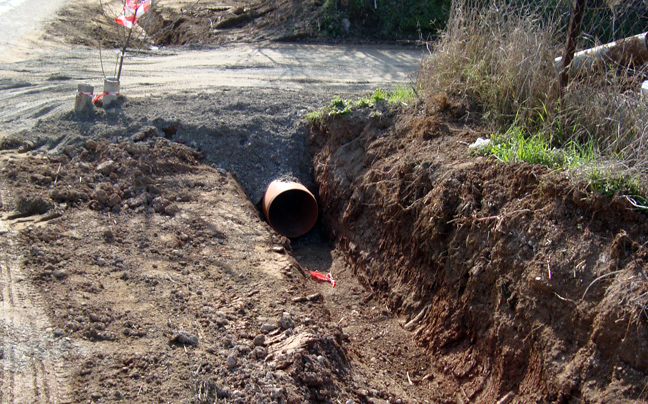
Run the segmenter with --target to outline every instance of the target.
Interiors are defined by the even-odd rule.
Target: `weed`
[[[361,97],[355,100],[347,100],[337,96],[333,99],[329,105],[320,110],[312,111],[304,116],[309,122],[314,123],[319,122],[324,116],[344,115],[359,109],[372,108],[379,104],[386,104],[391,106],[396,105],[406,105],[411,102],[416,98],[416,93],[414,89],[410,87],[398,86],[392,91],[388,91],[381,89],[377,89],[371,94],[366,97]]]
[[[584,146],[576,143],[570,143],[561,148],[552,147],[550,140],[541,134],[526,135],[524,129],[518,126],[512,126],[504,135],[491,135],[491,147],[486,152],[493,155],[500,161],[508,163],[526,162],[544,165],[550,168],[569,168],[579,166],[593,162],[596,157],[595,147],[593,143]]]

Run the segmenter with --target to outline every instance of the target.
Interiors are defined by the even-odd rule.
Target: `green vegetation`
[[[539,134],[526,135],[521,127],[513,127],[503,135],[492,135],[490,146],[485,152],[494,156],[500,161],[507,163],[527,162],[544,165],[550,168],[566,168],[577,167],[594,162],[596,158],[595,145],[591,142],[583,146],[577,143],[571,142],[560,148],[552,147],[547,138]]]
[[[564,90],[559,89],[554,57],[562,53],[564,45],[564,18],[557,13],[554,21],[546,4],[533,5],[523,1],[497,0],[493,2],[458,0],[440,40],[432,46],[432,52],[422,67],[419,84],[423,98],[432,100],[440,94],[446,94],[482,112],[485,123],[493,133],[488,152],[501,161],[509,163],[524,161],[569,170],[589,185],[593,191],[608,194],[617,192],[626,195],[648,195],[648,105],[639,94],[641,76],[615,67],[605,67],[575,80]],[[634,201],[646,200],[640,197]]]
[[[428,37],[444,26],[449,14],[452,0],[327,0],[324,4],[324,15],[320,24],[323,31],[333,37],[344,35],[345,31],[342,25],[342,20],[346,18],[351,23],[350,30],[364,34],[387,38],[420,37]]]
[[[320,121],[324,116],[343,115],[358,109],[371,108],[378,104],[397,105],[408,104],[416,98],[416,93],[414,89],[410,87],[398,86],[392,91],[387,91],[382,89],[378,89],[368,96],[359,98],[354,100],[346,100],[338,96],[333,99],[330,104],[322,109],[308,113],[304,116],[313,123]]]

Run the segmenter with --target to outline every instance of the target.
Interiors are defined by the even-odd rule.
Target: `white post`
[[[91,107],[92,103],[94,87],[92,85],[84,84],[78,84],[78,87],[75,99],[75,105],[74,107],[75,111],[80,112],[87,109],[87,108]]]
[[[104,78],[104,87],[103,104],[104,108],[108,107],[112,102],[116,100],[120,90],[120,83],[118,79],[114,78]]]

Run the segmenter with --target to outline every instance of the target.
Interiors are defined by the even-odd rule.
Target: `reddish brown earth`
[[[314,165],[327,228],[363,285],[387,304],[429,356],[432,370],[426,382],[435,387],[435,402],[526,402],[569,403],[644,402],[648,396],[648,311],[648,217],[622,197],[606,198],[587,192],[563,173],[528,164],[504,165],[490,159],[469,156],[467,146],[479,135],[464,124],[464,110],[442,98],[437,107],[420,105],[404,115],[363,111],[341,119],[328,119],[311,134],[315,152]]]
[[[478,120],[466,118],[466,108],[440,97],[434,105],[419,104],[398,110],[380,106],[326,119],[309,129],[298,113],[305,102],[322,102],[318,98],[289,92],[252,90],[231,96],[225,91],[195,96],[171,94],[161,99],[122,99],[117,106],[78,116],[72,113],[47,117],[28,131],[3,137],[0,157],[1,335],[0,403],[11,403],[271,403],[631,403],[648,401],[648,218],[621,198],[595,196],[563,173],[531,165],[502,165],[491,159],[469,156],[467,146],[481,134]],[[319,195],[323,220],[309,235],[290,241],[275,233],[256,210],[258,185],[274,174],[263,161],[280,162],[273,170],[303,180]],[[207,17],[224,21],[234,15],[233,4],[200,3],[204,9],[181,17],[203,28]],[[313,283],[307,270],[333,273],[338,287]],[[175,31],[170,43],[201,43],[207,36]],[[253,27],[264,33],[261,23],[216,31],[232,40]],[[94,19],[74,19],[91,31],[98,29]],[[270,3],[279,22],[283,5],[297,3]],[[162,8],[160,14],[173,21],[172,8]],[[289,149],[290,162],[276,158]]]

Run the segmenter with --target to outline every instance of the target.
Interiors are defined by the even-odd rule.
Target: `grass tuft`
[[[383,89],[377,89],[372,93],[366,97],[361,97],[354,100],[349,100],[336,96],[329,105],[321,109],[307,113],[305,117],[310,123],[318,123],[323,117],[338,115],[344,115],[359,109],[372,108],[379,104],[383,104],[391,106],[400,105],[406,106],[416,99],[417,95],[414,89],[410,87],[398,86],[392,91],[387,91]]]

